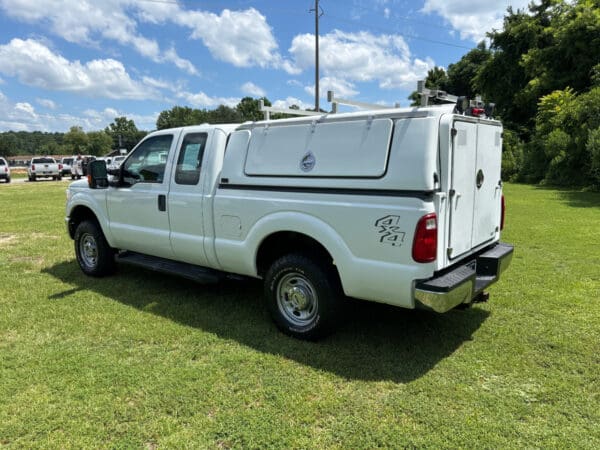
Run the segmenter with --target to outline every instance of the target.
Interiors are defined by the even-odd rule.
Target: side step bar
[[[152,256],[128,251],[117,254],[116,260],[117,262],[141,267],[155,271],[183,277],[203,284],[214,284],[228,277],[225,273],[212,269],[162,258]]]
[[[498,244],[469,260],[449,270],[430,279],[417,282],[415,288],[416,306],[440,312],[445,312],[461,304],[469,304],[481,294],[485,288],[497,281],[509,265],[513,255],[513,246],[503,243]]]

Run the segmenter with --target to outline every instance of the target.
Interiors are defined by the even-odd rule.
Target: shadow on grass
[[[570,206],[578,208],[600,207],[600,192],[595,192],[585,191],[548,186],[536,186],[536,189],[554,191],[558,194],[559,198]]]
[[[455,352],[485,321],[489,313],[477,308],[440,315],[423,311],[411,311],[380,304],[348,300],[346,317],[335,334],[316,343],[306,342],[287,337],[278,331],[268,317],[262,302],[262,285],[260,281],[229,281],[214,285],[201,285],[182,279],[121,265],[118,274],[112,277],[99,279],[85,277],[79,270],[75,261],[60,263],[43,271],[75,288],[51,295],[50,299],[61,299],[79,290],[91,290],[123,304],[164,317],[184,325],[201,329],[268,354],[279,355],[305,365],[336,374],[347,379],[406,382],[420,378],[443,359]]]

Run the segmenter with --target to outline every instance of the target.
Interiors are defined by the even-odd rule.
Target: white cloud
[[[53,110],[57,108],[57,106],[55,102],[49,99],[37,98],[36,101],[38,104],[47,109],[49,109]]]
[[[242,11],[233,11],[225,9],[218,15],[213,13],[201,11],[187,11],[181,10],[171,19],[177,24],[188,27],[192,30],[191,38],[201,40],[215,58],[232,64],[237,67],[249,67],[253,66],[281,68],[289,73],[295,73],[296,70],[289,61],[284,61],[278,51],[278,46],[272,31],[265,18],[260,12],[253,8]]]
[[[191,75],[199,75],[199,73],[195,66],[188,60],[180,57],[172,46],[169,50],[165,51],[162,60],[168,62],[172,62],[180,69],[186,72]]]
[[[374,35],[368,32],[350,33],[335,30],[320,38],[321,69],[325,75],[349,82],[378,82],[380,88],[387,89],[397,88],[410,89],[416,87],[416,81],[425,77],[428,70],[436,64],[430,59],[424,60],[413,58],[407,44],[401,36],[395,35]],[[297,35],[293,40],[289,51],[293,55],[296,66],[304,70],[314,66],[314,35],[310,34]]]
[[[231,107],[235,107],[239,103],[241,99],[229,97],[230,98],[218,97],[211,97],[201,91],[197,93],[185,92],[181,92],[177,93],[177,97],[184,100],[188,102],[191,106],[199,108],[213,108],[218,106],[223,105]]]
[[[302,110],[310,109],[314,109],[314,104],[310,104],[306,103],[299,99],[294,97],[288,97],[284,100],[277,100],[272,103],[273,107],[280,108],[289,108],[294,105],[298,106]]]
[[[70,61],[58,54],[53,53],[50,49],[41,43],[31,39],[26,40],[14,39],[5,45],[0,45],[0,72],[6,76],[17,77],[20,82],[24,84],[50,90],[65,91],[82,94],[92,97],[103,97],[117,99],[145,99],[157,97],[157,91],[131,79],[121,62],[112,59],[92,60],[83,64],[79,61]]]
[[[35,117],[36,115],[34,107],[30,104],[26,102],[22,102],[24,103],[16,103],[15,106],[15,110],[30,116]]]
[[[442,17],[456,30],[460,32],[461,39],[470,39],[475,42],[479,42],[485,38],[485,33],[493,29],[502,29],[503,23],[503,17],[507,9],[498,8],[498,2],[488,1],[457,0],[425,0],[424,5],[421,12],[425,14],[436,13]],[[512,5],[515,10],[526,8],[530,0],[514,0],[506,2],[506,6]]]
[[[241,87],[241,91],[245,94],[255,97],[265,97],[266,93],[263,89],[251,82],[245,82]]]
[[[390,8],[386,8],[388,7],[384,8],[383,13],[384,13],[384,17],[385,19],[389,19],[390,17],[391,12]]]
[[[129,10],[137,7],[137,3],[129,0],[104,0],[97,2],[90,0],[0,0],[0,7],[7,15],[22,21],[33,23],[47,23],[52,32],[69,42],[100,47],[99,39],[114,41],[124,46],[130,46],[143,56],[157,63],[172,62],[179,68],[193,75],[197,74],[197,70],[190,61],[179,57],[173,47],[163,53],[155,39],[150,39],[140,34],[137,29],[137,23]]]
[[[155,128],[158,112],[146,115],[135,114],[119,111],[114,108],[106,108],[100,112],[90,109],[83,112],[82,116],[61,113],[43,114],[36,112],[32,105],[26,102],[12,102],[0,91],[0,131],[6,131],[10,130],[17,131],[68,131],[71,126],[80,126],[86,131],[94,131],[104,129],[116,117],[125,116],[134,121],[139,129],[149,130]]]
[[[355,89],[355,85],[342,79],[338,79],[331,77],[324,77],[319,80],[319,85],[320,97],[326,97],[329,90],[334,92],[335,96],[343,98],[350,98],[360,93]],[[314,97],[315,91],[315,85],[305,87],[306,92]]]

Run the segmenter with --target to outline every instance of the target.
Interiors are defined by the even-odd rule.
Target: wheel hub
[[[278,283],[277,296],[277,300],[279,309],[288,320],[297,326],[307,326],[317,317],[318,311],[318,298],[315,289],[310,280],[300,273],[293,272],[284,276]]]
[[[303,287],[295,286],[288,290],[287,295],[290,302],[291,302],[295,309],[301,310],[305,310],[309,304],[308,294]]]

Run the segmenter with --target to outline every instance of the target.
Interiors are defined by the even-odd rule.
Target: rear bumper
[[[513,253],[513,246],[505,243],[499,243],[474,257],[430,279],[417,282],[415,288],[415,298],[417,307],[433,310],[437,312],[445,312],[461,304],[469,304],[487,287],[497,281],[510,264]]]

